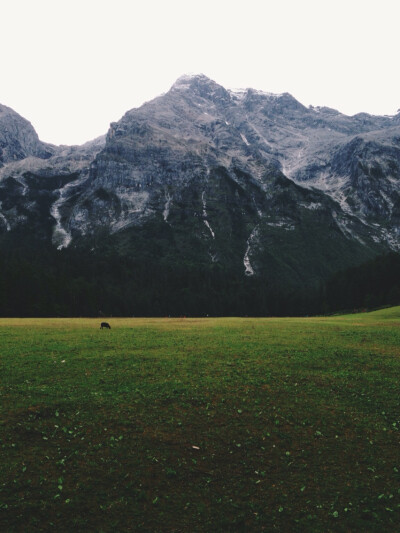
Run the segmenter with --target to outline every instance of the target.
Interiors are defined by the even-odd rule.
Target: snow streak
[[[59,189],[59,197],[54,203],[51,208],[50,213],[56,221],[56,225],[53,231],[53,243],[57,244],[57,250],[68,247],[72,239],[71,233],[66,230],[62,225],[61,220],[62,217],[60,211],[60,207],[66,200],[67,193],[73,188],[78,186],[82,183],[87,179],[87,174],[84,177],[66,184],[63,188]]]
[[[163,214],[164,221],[168,223],[168,219],[167,221],[169,215],[171,202],[172,201],[172,197],[167,191],[166,196],[166,200],[164,209]]]
[[[205,191],[203,191],[202,196],[203,210],[202,214],[203,216],[203,220],[205,224],[209,230],[213,239],[215,239],[215,235],[207,219],[206,203],[205,196]]]
[[[244,143],[248,146],[250,145],[250,144],[247,139],[245,135],[242,133],[240,133],[240,135]]]
[[[247,247],[246,252],[243,259],[243,263],[245,268],[245,274],[246,276],[250,276],[254,275],[254,270],[251,265],[249,255],[252,243],[256,237],[257,235],[258,230],[258,226],[256,226],[252,231],[247,241]]]

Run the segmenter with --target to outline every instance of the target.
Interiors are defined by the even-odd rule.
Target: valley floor
[[[113,329],[100,330],[100,319],[0,319],[0,393],[1,397],[0,530],[9,532],[70,531],[198,532],[255,531],[325,532],[332,531],[395,531],[400,521],[400,474],[399,449],[400,307],[370,313],[316,318],[105,319]]]

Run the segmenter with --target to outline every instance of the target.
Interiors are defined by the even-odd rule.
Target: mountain
[[[107,136],[81,146],[57,147],[41,143],[30,124],[8,108],[0,106],[0,142],[1,150],[0,187],[0,230],[6,244],[8,234],[31,235],[61,249],[68,247],[95,250],[107,246],[108,252],[172,268],[175,264],[185,268],[220,269],[237,277],[262,279],[271,286],[310,287],[340,270],[359,264],[380,254],[400,248],[400,116],[374,116],[363,113],[350,117],[326,107],[305,107],[288,93],[277,95],[251,89],[227,90],[204,75],[180,77],[167,93],[125,114],[119,122],[111,124]]]

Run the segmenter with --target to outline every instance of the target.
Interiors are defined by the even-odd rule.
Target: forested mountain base
[[[400,255],[393,253],[379,257],[362,265],[336,274],[325,283],[317,283],[313,286],[287,288],[287,283],[271,283],[266,277],[248,277],[217,264],[201,265],[184,261],[177,265],[162,257],[156,262],[153,257],[134,256],[109,250],[106,244],[91,251],[86,248],[70,248],[59,251],[48,245],[14,236],[13,242],[6,242],[0,249],[0,316],[138,316],[299,316],[400,304]]]
[[[166,265],[124,256],[104,255],[71,249],[56,251],[51,248],[44,248],[39,253],[17,249],[7,254],[0,254],[0,316],[7,316],[150,316],[250,316],[302,314],[317,310],[309,299],[309,295],[290,292],[284,293],[277,287],[270,287],[265,280],[243,277],[215,265],[210,268],[186,265]]]
[[[400,255],[396,253],[390,253],[378,257],[359,266],[348,269],[342,272],[339,272],[329,279],[326,285],[325,301],[328,310],[346,310],[359,309],[363,307],[368,309],[375,308],[387,305],[397,305],[400,301]]]

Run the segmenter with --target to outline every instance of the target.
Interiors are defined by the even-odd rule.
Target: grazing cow
[[[102,322],[100,328],[101,329],[105,328],[107,329],[111,329],[111,325],[110,327],[109,323],[105,322]]]

